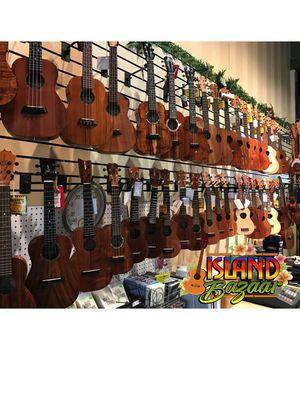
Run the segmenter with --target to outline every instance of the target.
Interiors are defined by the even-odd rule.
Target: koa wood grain
[[[17,81],[15,76],[12,70],[8,64],[7,60],[8,42],[0,42],[0,106],[6,105],[8,103],[13,100],[17,92]]]

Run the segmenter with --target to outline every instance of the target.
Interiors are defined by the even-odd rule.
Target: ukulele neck
[[[204,130],[208,131],[209,129],[209,120],[208,103],[208,98],[207,93],[208,92],[204,91],[202,93],[202,110],[203,114]]]
[[[0,278],[10,276],[12,275],[12,255],[11,232],[11,225],[10,202],[10,186],[0,186],[0,247],[1,249],[0,254]]]
[[[218,129],[220,128],[220,123],[219,119],[220,113],[219,106],[219,102],[218,98],[214,98],[213,102],[213,106],[214,122],[215,127]]]
[[[206,208],[206,214],[207,220],[208,222],[212,222],[213,218],[212,205],[211,197],[212,193],[211,192],[211,188],[209,187],[208,186],[205,190],[204,196],[205,200]]]
[[[181,216],[185,216],[186,214],[186,207],[184,203],[184,199],[186,196],[186,189],[187,188],[184,187],[180,188],[180,198],[182,202],[182,204],[181,204],[179,213]]]
[[[42,43],[40,42],[30,42],[29,45],[29,76],[40,75],[42,74]]]
[[[170,192],[169,185],[165,185],[167,186],[163,186],[163,202],[165,209],[164,222],[164,226],[170,226],[171,224],[171,220],[170,205],[171,207],[170,200]]]
[[[83,186],[83,191],[84,213],[83,232],[84,238],[93,238],[94,236],[94,215],[93,204],[92,191],[91,184],[89,183],[84,183]]]
[[[154,69],[154,65],[153,60],[148,59],[150,60],[147,60],[147,82],[148,102],[148,109],[151,111],[156,111],[156,93],[155,82]]]
[[[133,187],[131,192],[131,196],[130,213],[130,221],[133,223],[135,223],[139,222],[139,197],[134,195],[134,187]]]
[[[194,83],[191,79],[188,84],[189,88],[189,117],[190,125],[195,125],[196,123],[196,111],[195,92],[195,88]]]
[[[228,100],[225,100],[224,109],[225,124],[225,128],[226,130],[230,130],[231,128],[230,124],[230,120],[229,107]]]
[[[93,86],[92,79],[92,42],[83,42],[83,68],[82,85],[83,89],[90,90],[92,90],[92,84]]]
[[[121,206],[119,192],[119,187],[114,185],[112,185],[111,190],[111,208],[112,222],[111,220],[112,226],[112,238],[121,236]]]
[[[175,74],[174,72],[170,72],[168,81],[169,83],[169,119],[176,119],[176,104],[175,85]]]
[[[152,186],[151,193],[151,197],[149,214],[148,215],[149,223],[152,224],[156,224],[157,206],[158,189],[156,186]]]
[[[49,180],[50,181],[44,181],[44,242],[45,254],[51,254],[52,249],[56,246],[56,220],[55,215],[54,192],[54,182]]]
[[[117,57],[117,46],[112,46],[114,47],[110,47],[109,64],[109,91],[108,95],[109,103],[112,104],[117,104],[118,81]]]
[[[243,115],[243,128],[244,134],[247,139],[249,138],[248,129],[248,121],[247,112],[244,112]]]
[[[236,126],[236,130],[239,141],[242,138],[241,133],[240,122],[240,118],[239,109],[237,108],[235,108],[235,114]]]

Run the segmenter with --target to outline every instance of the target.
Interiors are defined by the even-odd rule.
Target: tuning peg
[[[119,173],[121,170],[121,168],[118,168]]]
[[[11,174],[11,172],[12,171],[8,170],[6,171],[7,175]]]
[[[15,162],[14,165],[17,166],[19,165],[19,162]]]
[[[7,161],[6,165],[11,165],[13,163],[11,161]]]
[[[11,180],[15,179],[14,178],[14,174],[11,174],[10,179]]]
[[[35,168],[39,168],[41,166],[39,164],[35,164]]]

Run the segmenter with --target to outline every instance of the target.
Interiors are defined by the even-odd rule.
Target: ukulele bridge
[[[89,274],[96,273],[100,272],[101,269],[100,268],[96,268],[94,269],[84,270],[80,273],[83,275]]]
[[[190,143],[190,147],[196,149],[198,149],[200,146],[200,144],[198,143]]]
[[[78,123],[78,124],[83,126],[86,127],[92,127],[90,128],[97,126],[97,124],[95,120],[94,119],[86,118],[79,118]]]
[[[122,135],[121,134],[120,130],[119,129],[116,129],[112,130],[112,136],[114,137]]]
[[[43,279],[40,281],[44,284],[49,284],[56,283],[64,281],[64,277],[56,277],[52,278]]]
[[[160,134],[156,133],[151,133],[147,135],[147,139],[152,140],[156,140],[160,139]]]
[[[42,106],[35,106],[27,105],[22,107],[21,113],[26,116],[35,116],[42,115],[47,113],[47,111],[46,107]]]
[[[163,252],[166,253],[170,253],[174,251],[174,248],[172,247],[168,247],[170,248],[163,248]]]
[[[121,262],[125,260],[125,256],[123,255],[120,255],[116,256],[112,256],[111,258],[113,262]]]

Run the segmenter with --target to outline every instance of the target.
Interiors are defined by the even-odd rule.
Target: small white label
[[[171,209],[175,215],[179,210],[182,204],[182,201],[178,199],[179,200],[176,200],[174,201],[172,207],[171,205]]]
[[[253,121],[253,127],[256,128],[258,127],[258,122],[255,118]]]
[[[97,69],[101,71],[102,70],[109,70],[109,56],[101,56],[103,57],[98,57],[97,60]]]
[[[266,202],[264,203],[268,202],[268,195],[265,193],[263,193],[263,202]]]
[[[141,197],[143,188],[143,182],[141,181],[136,181],[134,185],[134,196],[137,197]]]
[[[125,205],[130,202],[131,198],[131,191],[129,192],[124,192],[124,201],[123,199],[124,205]]]
[[[244,209],[244,206],[241,200],[240,199],[236,199],[234,200],[235,206],[236,206],[238,210],[240,210]]]
[[[96,198],[92,198],[93,206],[93,213],[96,214],[97,214],[97,199]]]
[[[278,193],[275,192],[273,195],[273,199],[276,200],[278,197]]]
[[[189,206],[190,202],[190,198],[188,197],[184,197],[181,199],[183,203],[185,206]]]
[[[244,208],[248,208],[250,204],[250,201],[247,199],[245,199]]]
[[[270,136],[270,140],[273,142],[277,142],[278,140],[278,136],[274,134]]]
[[[194,189],[188,187],[186,190],[186,197],[187,197],[191,200],[193,200],[194,193]]]

